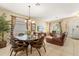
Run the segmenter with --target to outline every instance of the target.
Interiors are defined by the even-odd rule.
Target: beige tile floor
[[[47,51],[46,54],[43,48],[41,48],[40,51],[43,57],[44,56],[78,56],[79,54],[79,40],[71,39],[72,38],[67,38],[65,42],[64,46],[59,46],[52,44],[50,44],[46,42],[46,49]],[[9,44],[7,44],[7,47],[0,49],[0,56],[9,56],[10,53],[10,49],[11,45]],[[39,55],[35,49],[33,49],[33,53],[31,55],[29,52],[29,56],[39,56]],[[25,52],[21,52],[16,55],[18,56],[26,56]]]

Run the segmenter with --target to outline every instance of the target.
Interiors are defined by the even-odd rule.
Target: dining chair
[[[44,41],[44,36],[40,38],[35,40],[30,43],[31,47],[31,51],[30,51],[32,54],[32,46],[34,49],[35,47],[38,52],[41,57],[41,54],[39,50],[42,46],[43,47],[46,53],[46,51]]]
[[[26,55],[28,55],[28,43],[17,40],[18,41],[13,41],[12,44],[10,56],[11,56],[13,52],[15,52],[14,56],[16,56],[16,55],[19,51],[23,51],[26,50]]]

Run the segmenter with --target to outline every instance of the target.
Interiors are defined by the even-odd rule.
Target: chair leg
[[[45,45],[45,42],[42,43]]]
[[[24,53],[24,48],[23,51]]]
[[[32,45],[31,48],[30,52],[32,55]]]
[[[15,52],[14,56],[16,56],[17,52]]]
[[[28,48],[26,48],[26,54],[28,57]]]
[[[44,45],[43,46],[43,47],[46,53],[46,49]]]
[[[40,56],[41,56],[41,54],[38,48],[36,48]]]
[[[13,48],[10,54],[10,56],[11,56],[13,52]]]

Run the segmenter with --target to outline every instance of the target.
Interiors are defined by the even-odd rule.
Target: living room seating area
[[[58,36],[55,34],[55,36],[53,35],[54,36],[49,35],[53,38],[48,37],[46,38],[46,42],[57,45],[62,46],[63,46],[66,38],[66,34],[65,33],[63,33],[61,34]]]

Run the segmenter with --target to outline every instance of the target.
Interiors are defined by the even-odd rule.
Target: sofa
[[[58,37],[54,36],[50,36],[53,38],[46,38],[46,42],[53,44],[60,46],[63,46],[65,41],[66,35],[67,34],[63,33]]]

